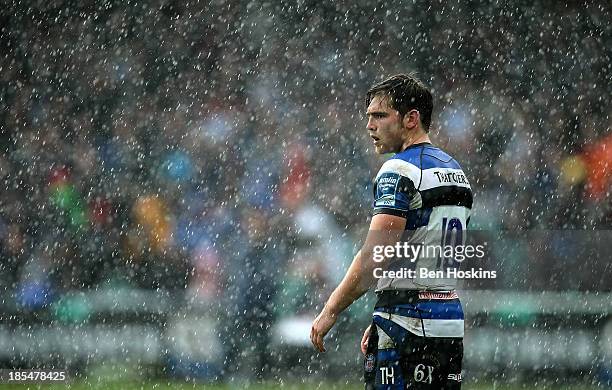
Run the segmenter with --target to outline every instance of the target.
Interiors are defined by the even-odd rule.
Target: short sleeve
[[[379,214],[388,214],[406,217],[409,210],[414,209],[414,201],[417,191],[413,182],[411,179],[396,172],[390,171],[385,171],[378,174],[375,181],[374,192],[374,215]]]

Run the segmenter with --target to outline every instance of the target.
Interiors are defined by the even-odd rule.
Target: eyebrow
[[[369,112],[366,112],[365,114],[366,116],[375,115],[388,115],[388,113],[384,111],[373,111]]]

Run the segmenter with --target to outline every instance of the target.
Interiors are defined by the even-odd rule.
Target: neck
[[[430,139],[428,135],[428,134],[423,131],[422,131],[418,133],[420,134],[413,136],[415,137],[410,137],[403,142],[402,146],[402,150],[405,150],[409,147],[415,144],[424,143],[431,143]]]

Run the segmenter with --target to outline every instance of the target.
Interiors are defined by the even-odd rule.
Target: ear
[[[404,115],[403,120],[403,125],[405,128],[412,129],[419,126],[420,120],[420,115],[419,111],[413,109],[409,111]]]

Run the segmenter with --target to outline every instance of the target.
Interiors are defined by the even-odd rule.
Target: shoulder
[[[397,175],[405,177],[410,179],[414,182],[418,182],[420,177],[420,169],[413,164],[400,159],[394,157],[384,163],[380,169],[376,176],[376,181],[380,180],[380,179],[389,175]]]
[[[454,158],[440,148],[433,146],[428,146],[423,149],[420,161],[421,161],[421,169],[443,168],[452,169],[461,169],[461,167],[455,158]]]
[[[429,144],[410,148],[395,155],[384,163],[380,169],[376,177],[377,181],[383,174],[391,173],[407,177],[417,184],[420,180],[421,176],[423,170],[433,169],[461,169],[460,165],[454,158],[444,151],[437,147]]]
[[[386,174],[396,174],[411,179],[413,182],[418,183],[421,173],[419,158],[420,152],[418,148],[410,148],[408,150],[398,153],[385,162],[380,169],[376,177],[377,181],[382,176]]]
[[[430,147],[425,149],[421,160],[422,178],[420,189],[423,190],[434,188],[454,186],[464,187],[470,190],[470,184],[463,170],[458,162],[454,158],[444,151],[436,147]]]

